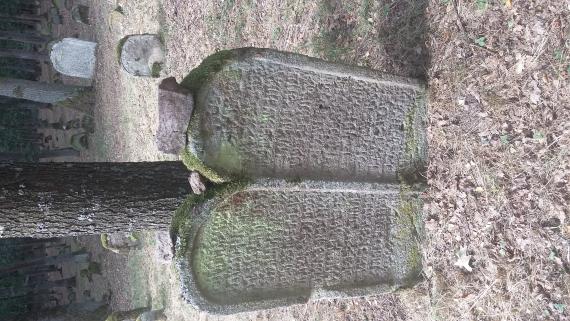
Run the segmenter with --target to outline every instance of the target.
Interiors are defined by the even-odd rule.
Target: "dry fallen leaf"
[[[472,272],[472,268],[469,263],[471,259],[472,256],[467,254],[467,250],[466,247],[461,247],[459,251],[457,253],[457,260],[454,264],[454,265],[464,269],[468,272]]]
[[[505,0],[505,7],[510,8],[512,7],[512,3],[511,0]]]

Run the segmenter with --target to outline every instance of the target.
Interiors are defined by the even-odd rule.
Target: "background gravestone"
[[[130,74],[135,76],[150,77],[158,77],[160,74],[164,60],[164,54],[163,45],[159,37],[156,35],[144,34],[146,35],[134,35],[126,37],[121,41],[120,48],[120,62],[123,68]]]
[[[72,38],[65,38],[53,45],[50,55],[50,58],[55,70],[65,75],[89,79],[92,79],[94,72],[96,59],[95,54],[97,43]]]

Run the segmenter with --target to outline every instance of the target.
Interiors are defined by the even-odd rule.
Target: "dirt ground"
[[[122,296],[112,296],[115,305],[135,305],[140,290],[163,304],[170,320],[563,320],[570,318],[570,221],[570,155],[570,0],[338,0],[320,1],[298,0],[220,0],[214,1],[158,0],[91,0],[93,38],[99,42],[97,72],[94,84],[97,100],[95,112],[96,130],[82,159],[102,161],[146,161],[174,159],[157,151],[153,136],[157,126],[157,79],[132,77],[124,72],[117,62],[117,45],[121,38],[129,34],[158,33],[164,38],[167,51],[166,64],[161,76],[175,76],[179,81],[205,57],[220,49],[248,46],[267,47],[301,53],[329,60],[364,66],[394,74],[425,79],[429,89],[429,124],[430,160],[425,210],[426,238],[423,247],[425,282],[405,293],[354,299],[317,301],[304,305],[219,318],[195,311],[180,300],[172,266],[146,260],[154,245],[152,234],[142,251],[132,251],[127,261],[105,269],[119,278],[130,278],[130,289],[141,289]],[[122,13],[114,11],[120,5]]]

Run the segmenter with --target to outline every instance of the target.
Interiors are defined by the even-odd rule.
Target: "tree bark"
[[[45,53],[41,53],[33,51],[18,50],[12,49],[2,49],[4,50],[0,50],[0,57],[11,58],[24,59],[38,61],[42,62],[46,61],[50,61],[50,59],[49,55]]]
[[[7,78],[0,78],[0,96],[4,96],[34,101],[36,102],[52,104],[70,99],[77,95],[82,91],[81,87],[71,86],[59,84],[38,82],[19,79]]]
[[[0,225],[1,237],[33,237],[40,238],[139,230],[168,230],[173,213],[191,191],[188,182],[188,169],[180,162],[157,162],[148,163],[0,163]]]
[[[32,101],[14,101],[16,102],[6,103],[0,102],[0,108],[12,108],[31,109],[37,109],[48,108],[51,106],[50,104],[34,102]]]
[[[39,45],[47,43],[49,39],[47,37],[36,34],[30,33],[24,33],[9,31],[0,31],[0,40],[7,40]]]
[[[44,16],[36,15],[25,14],[15,15],[10,15],[0,14],[0,19],[4,20],[5,21],[27,21],[39,23],[46,20]]]

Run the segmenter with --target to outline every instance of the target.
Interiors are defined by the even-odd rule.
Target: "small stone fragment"
[[[64,75],[88,79],[92,79],[94,74],[96,58],[95,54],[97,45],[97,43],[73,38],[65,38],[57,43],[51,48],[50,58],[54,69]]]
[[[163,231],[157,231],[155,237],[156,250],[155,252],[157,261],[162,264],[168,264],[172,262],[173,255],[172,250],[172,241],[169,232]]]
[[[206,188],[203,182],[202,181],[200,174],[197,172],[192,172],[190,176],[189,177],[189,182],[191,186],[193,193],[198,195],[202,194],[205,190]]]
[[[164,54],[163,45],[158,36],[156,35],[144,34],[146,35],[137,35],[129,36],[120,43],[122,43],[120,59],[122,67],[130,74],[136,76],[149,77],[153,76],[153,70],[157,70],[158,67],[164,63]]]
[[[174,77],[170,77],[163,80],[159,86],[158,102],[159,114],[159,127],[156,136],[156,142],[159,150],[166,153],[178,155],[180,151],[184,148],[186,141],[186,132],[193,108],[193,98],[188,89],[179,86]]]

